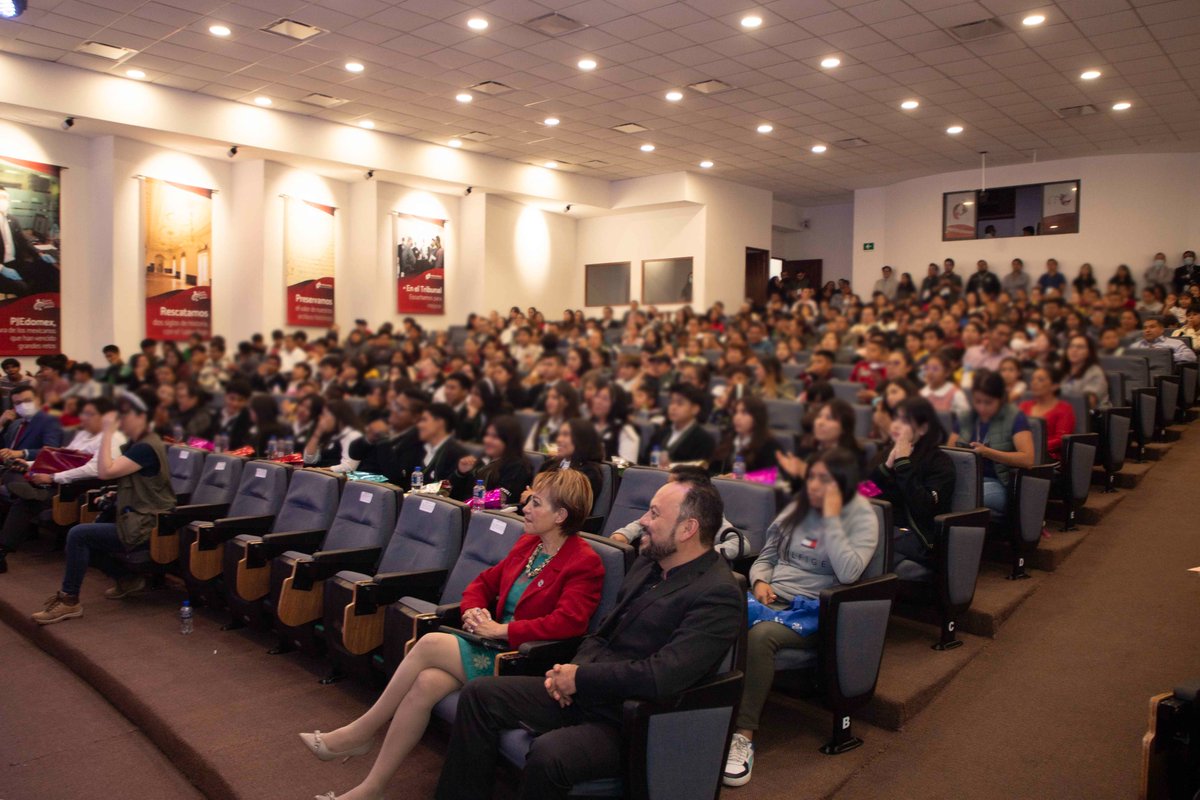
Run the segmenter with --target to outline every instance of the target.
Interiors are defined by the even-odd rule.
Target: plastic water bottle
[[[216,436],[214,443],[214,448],[217,453],[223,453],[227,451],[229,447],[229,437],[223,433]]]
[[[422,469],[419,465],[413,469],[411,476],[411,489],[415,491],[421,489],[424,483]]]
[[[173,426],[172,432],[174,437],[177,442],[184,442],[184,427],[178,423]]]
[[[180,633],[183,635],[190,635],[193,631],[193,610],[188,600],[184,600],[179,613],[180,625]]]
[[[479,479],[475,483],[473,491],[473,500],[477,508],[481,509],[483,508],[485,493],[485,486],[483,480]]]
[[[278,456],[278,439],[273,436],[268,438],[265,456],[269,458],[274,458]]]
[[[656,445],[652,449],[650,457],[650,465],[655,468],[661,468],[662,456],[662,448]]]
[[[283,437],[280,447],[281,455],[287,455],[292,454],[295,450],[295,444],[294,437]]]
[[[732,470],[734,478],[739,479],[744,479],[746,474],[746,465],[744,457],[740,454],[735,457]]]

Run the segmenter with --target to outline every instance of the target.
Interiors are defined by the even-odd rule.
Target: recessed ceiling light
[[[231,29],[227,26],[219,24],[214,24],[209,27],[210,34],[220,37],[228,37],[231,33]]]
[[[665,97],[667,101],[673,102],[677,102],[683,99],[683,94],[682,92],[678,90],[671,90],[666,93]]]
[[[915,109],[919,107],[919,102],[916,100],[906,100],[901,103],[900,107],[905,110],[911,110]]]
[[[823,145],[814,145],[811,149],[812,152],[818,154],[823,153],[827,151],[827,146]]]
[[[1131,107],[1131,103],[1123,101],[1115,103],[1112,107],[1112,110],[1116,111],[1120,111],[1127,110]]]
[[[1045,16],[1040,14],[1031,14],[1023,19],[1023,25],[1029,27],[1040,25],[1045,21]]]
[[[468,103],[472,101],[473,97],[470,93],[466,92],[461,92],[456,95],[456,100],[461,103]]]
[[[948,134],[955,135],[962,133],[964,129],[963,127],[958,125],[947,127],[946,131]]]
[[[647,153],[652,152],[656,149],[655,145],[648,143],[640,145],[640,150]]]
[[[771,124],[764,123],[757,126],[757,133],[764,134],[771,133],[774,129]]]
[[[834,57],[827,57],[820,62],[821,67],[826,68],[835,68],[841,64],[840,58]]]
[[[363,119],[358,122],[358,126],[365,129],[375,129],[375,124],[373,120],[367,119]]]
[[[351,61],[344,65],[346,70],[353,73],[359,73],[363,72],[365,68],[363,64],[359,62]]]
[[[699,163],[699,166],[704,169],[709,169],[714,166],[714,162],[710,160],[704,160]]]
[[[1101,71],[1093,69],[1085,71],[1080,75],[1081,79],[1086,80],[1093,80],[1099,78],[1101,75]]]
[[[489,25],[488,20],[482,17],[473,17],[467,20],[468,27],[474,30],[481,31],[487,29]]]
[[[448,145],[453,148],[462,148],[463,142],[459,139],[455,138],[448,141]]]
[[[554,169],[558,167],[558,162],[551,160],[543,163],[543,166],[548,169]]]
[[[543,125],[551,127],[556,126],[560,124],[560,119],[556,117],[548,117],[543,121]]]
[[[270,106],[274,103],[271,98],[266,96],[259,96],[254,99],[254,104],[265,107]]]
[[[748,15],[742,18],[740,23],[743,28],[750,29],[755,29],[761,26],[763,22],[762,18],[760,16],[751,14],[753,15]]]
[[[139,69],[130,69],[126,71],[127,77],[140,80],[146,78],[146,73]]]
[[[580,70],[587,71],[591,71],[597,68],[597,63],[594,59],[588,58],[584,58],[578,61],[577,65]]]

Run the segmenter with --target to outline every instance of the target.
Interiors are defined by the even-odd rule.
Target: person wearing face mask
[[[0,187],[0,293],[22,296],[33,294],[59,291],[60,271],[52,256],[39,254],[26,236],[19,223],[11,214],[11,196],[5,188]]]
[[[1183,293],[1189,285],[1200,282],[1200,272],[1197,268],[1196,264],[1195,251],[1189,250],[1183,252],[1183,264],[1174,270],[1173,282],[1176,293]]]
[[[0,436],[0,459],[6,461],[17,459],[33,462],[42,447],[57,447],[61,445],[63,433],[58,419],[42,410],[36,391],[31,384],[22,384],[15,387],[11,394],[12,408],[0,414],[0,423],[4,426]]]
[[[1146,288],[1153,286],[1158,286],[1162,287],[1164,292],[1169,288],[1172,282],[1173,272],[1168,268],[1165,253],[1161,252],[1155,254],[1151,266],[1146,269],[1144,275]]]

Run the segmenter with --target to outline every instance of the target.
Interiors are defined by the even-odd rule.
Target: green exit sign
[[[873,251],[875,248],[875,244],[872,242],[867,242],[863,244],[863,251]]]

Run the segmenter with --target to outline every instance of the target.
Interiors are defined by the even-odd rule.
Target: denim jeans
[[[997,519],[1006,515],[1008,496],[1008,488],[999,479],[992,477],[983,477],[983,504],[992,511],[992,516]]]
[[[112,523],[77,524],[69,530],[65,545],[66,567],[61,591],[68,595],[78,595],[93,553],[124,553],[125,549],[118,536],[116,524]],[[123,573],[118,562],[114,561],[112,566],[106,571],[115,576],[117,572]]]

